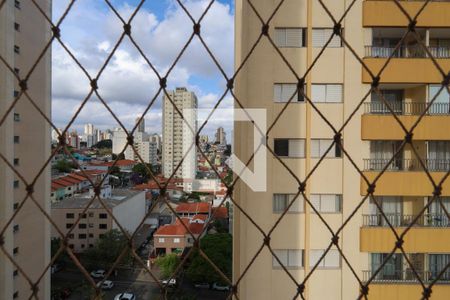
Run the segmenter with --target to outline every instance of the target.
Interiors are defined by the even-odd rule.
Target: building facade
[[[150,137],[147,133],[138,131],[134,135],[133,146],[135,148],[129,147],[125,150],[125,159],[129,160],[133,160],[140,163],[140,157],[143,161],[143,162],[155,165],[157,164],[157,144],[151,141]]]
[[[41,117],[31,103],[22,96],[0,127],[0,152],[28,182],[32,182],[50,155],[51,132],[49,124]],[[30,1],[6,1],[0,10],[0,54],[21,79],[25,78],[51,36],[49,24]],[[3,236],[5,249],[27,274],[32,281],[37,281],[50,261],[50,229],[49,224],[32,201],[26,201]],[[27,194],[25,185],[1,159],[0,167],[0,228],[4,226]],[[51,59],[49,49],[37,65],[27,81],[27,92],[36,105],[48,116],[50,116],[51,74]],[[31,295],[30,285],[25,278],[1,251],[0,256],[0,299],[29,299]],[[3,116],[20,92],[18,80],[2,61],[0,67],[0,115]],[[50,193],[50,171],[47,167],[34,184],[34,197],[44,210],[50,211],[49,203]],[[36,294],[39,299],[50,299],[50,275],[45,274],[37,287],[40,291]],[[47,15],[51,17],[51,0],[38,0],[37,3]]]
[[[121,153],[124,149],[127,143],[127,133],[121,128],[117,128],[113,131],[112,136],[112,153],[117,154]],[[129,148],[128,146],[127,149]]]
[[[111,216],[99,201],[95,200],[84,215],[82,213],[94,194],[91,192],[67,198],[62,201],[52,203],[51,213],[52,218],[65,235],[67,234],[81,213],[83,217],[69,236],[68,242],[70,247],[74,252],[78,253],[93,247],[99,238],[108,231],[119,228]],[[138,227],[145,215],[145,192],[133,190],[125,190],[115,189],[111,191],[110,186],[105,186],[102,190],[100,196],[122,227],[132,234]],[[60,237],[56,230],[52,229],[52,238],[58,238]]]
[[[267,125],[272,124],[281,112],[281,117],[271,130],[268,143],[286,167],[270,153],[267,158],[267,191],[256,193],[240,181],[233,195],[240,206],[266,233],[275,224],[299,190],[299,182],[287,171],[286,166],[302,181],[314,169],[307,182],[305,194],[334,232],[351,217],[339,235],[339,246],[363,283],[371,277],[395,247],[395,236],[377,209],[374,201],[378,202],[394,227],[400,232],[419,215],[418,223],[406,235],[403,247],[411,264],[425,283],[431,283],[450,261],[448,218],[443,207],[450,208],[450,181],[443,182],[441,206],[438,202],[430,203],[434,188],[417,160],[422,158],[434,179],[439,182],[450,168],[449,94],[445,90],[437,96],[443,77],[413,35],[408,35],[396,51],[396,47],[410,23],[393,1],[366,0],[353,3],[342,24],[345,39],[375,75],[391,55],[395,56],[380,76],[379,93],[371,91],[372,78],[338,36],[333,37],[324,52],[320,53],[332,34],[334,24],[321,5],[313,0],[289,0],[284,2],[270,22],[269,33],[278,49],[301,78],[319,55],[321,56],[305,80],[304,91],[324,117],[337,129],[345,124],[342,134],[342,146],[368,179],[373,180],[387,164],[387,170],[376,183],[374,199],[367,199],[356,214],[352,214],[367,192],[368,187],[353,165],[333,143],[334,132],[300,93],[296,93],[298,81],[272,44],[264,36],[236,77],[236,95],[245,108],[263,108],[267,110]],[[303,198],[298,197],[271,235],[270,245],[273,251],[299,284],[309,274],[331,242],[332,234]],[[291,299],[297,294],[297,285],[287,275],[266,246],[239,283],[239,298],[244,299]],[[334,245],[306,282],[304,299],[356,299],[361,291],[358,282]],[[430,2],[418,19],[416,31],[418,37],[435,57],[446,75],[450,69],[450,3],[446,1]],[[395,300],[422,297],[422,288],[405,257],[395,253],[371,282],[368,297],[372,299]],[[263,243],[263,236],[239,209],[233,211],[234,280],[238,279]],[[243,62],[261,32],[261,22],[246,1],[236,1],[236,68]],[[252,125],[236,121],[234,132],[234,151],[243,162],[253,154]],[[406,135],[393,116],[385,101],[409,130],[430,101],[436,98],[414,132],[413,147],[408,144],[398,150]],[[432,299],[447,299],[450,292],[448,269],[432,290]],[[253,1],[254,6],[265,21],[277,7],[275,1]],[[323,1],[337,20],[345,13],[350,1]],[[413,17],[426,2],[422,1],[401,2]],[[360,101],[370,93],[349,123],[344,123],[354,112]],[[326,156],[316,168],[321,156]]]
[[[162,167],[164,177],[169,178],[185,156],[182,164],[176,171],[175,177],[186,179],[195,179],[196,169],[197,161],[196,163],[195,135],[186,124],[190,124],[192,130],[196,133],[197,127],[197,116],[196,112],[191,110],[197,108],[197,99],[196,95],[185,88],[176,88],[175,90],[167,92],[170,98],[164,95],[163,104],[163,138]],[[184,117],[184,121],[174,106],[174,104]]]

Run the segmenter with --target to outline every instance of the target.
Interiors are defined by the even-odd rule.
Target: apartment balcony
[[[428,103],[422,102],[401,102],[389,103],[390,109],[382,102],[370,102],[365,104],[365,112],[361,118],[361,136],[363,140],[404,140],[405,133],[397,121],[392,115],[393,112],[407,129],[411,128],[415,123],[421,114],[426,110]],[[433,103],[414,130],[414,140],[450,140],[450,111],[450,103]]]
[[[428,196],[432,195],[434,188],[427,175],[423,169],[418,159],[400,159],[398,158],[389,163],[389,159],[364,159],[364,168],[363,173],[369,181],[373,181],[384,168],[388,165],[386,170],[376,183],[375,195],[384,196],[382,195],[395,196]],[[446,159],[422,159],[423,163],[429,171],[431,176],[435,182],[439,182],[450,169],[450,160]],[[450,180],[445,180],[442,186],[442,196],[450,196]],[[361,188],[361,195],[367,194],[367,185],[361,176],[360,186]]]
[[[415,45],[413,46],[402,46],[398,48],[392,47],[366,46],[363,61],[373,74],[377,74],[385,64],[388,58],[392,57],[388,65],[384,70],[380,78],[380,83],[431,83],[440,84],[443,80],[442,76],[426,52],[421,45]],[[432,47],[428,46],[429,51],[443,70],[450,70],[450,47]],[[362,67],[362,79],[363,83],[371,83],[372,79],[368,72]]]
[[[376,282],[371,282],[369,290],[369,299],[384,300],[404,300],[419,299],[418,295],[422,295],[423,289],[419,283],[415,282],[388,282],[374,281]],[[431,299],[436,300],[447,300],[450,293],[450,285],[439,282],[432,287],[432,295]]]
[[[395,214],[385,214],[386,218],[379,214],[375,214],[363,215],[363,225],[360,229],[360,248],[362,252],[378,252],[389,253],[394,247],[396,239],[386,220],[392,225],[399,235],[415,220],[417,220],[405,236],[403,246],[406,252],[415,253],[425,253],[429,252],[436,253],[450,253],[450,222],[448,217],[444,214],[434,214],[428,213],[419,216],[415,215]]]
[[[428,283],[433,281],[438,278],[439,272],[434,272],[425,270],[416,270],[416,272],[410,269],[402,270],[382,270],[377,273],[371,283],[381,283],[385,284],[402,283],[415,283],[419,284],[418,276],[423,282]],[[450,269],[441,275],[437,281],[437,284],[450,284]],[[375,272],[371,270],[363,270],[363,282],[367,282],[371,278]],[[434,298],[434,292],[433,294],[433,300]]]
[[[363,2],[363,27],[403,27],[408,26],[409,22],[407,18],[404,14],[393,1],[367,0]],[[450,27],[450,0],[432,0],[418,17],[417,22],[417,27],[443,27],[441,28]],[[401,5],[410,16],[414,16],[417,14],[424,4],[425,0],[421,0],[407,1],[401,0]]]

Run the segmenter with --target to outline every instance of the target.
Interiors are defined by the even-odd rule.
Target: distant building
[[[165,95],[163,101],[163,139],[162,166],[164,177],[169,178],[180,163],[184,157],[183,164],[176,170],[175,177],[186,179],[194,179],[196,171],[196,153],[195,144],[192,148],[191,146],[195,141],[194,136],[185,123],[191,124],[192,129],[195,133],[197,129],[196,122],[196,113],[188,114],[187,109],[197,109],[197,96],[183,87],[168,92],[168,96]],[[185,116],[183,120],[173,105]]]
[[[134,149],[131,147],[127,147],[125,154],[125,159],[132,160],[138,162],[142,161],[153,165],[157,165],[157,144],[151,141],[149,135],[144,132],[135,132],[134,137],[133,143]]]
[[[223,128],[222,127],[218,127],[220,128],[217,128],[215,136],[215,142],[221,145],[226,145],[226,134]]]
[[[117,154],[121,153],[127,143],[127,135],[125,131],[121,128],[116,128],[113,133],[112,140],[112,153]]]
[[[143,119],[141,121],[139,116],[138,118],[135,119],[135,124],[136,122],[137,126],[136,132],[139,132],[144,133],[145,131],[145,118],[141,118]]]
[[[85,124],[84,129],[84,133],[86,136],[89,135],[93,135],[94,133],[94,125],[89,123],[87,124]]]
[[[91,200],[93,195],[93,190],[87,193],[68,198],[63,201],[52,203],[51,208],[51,217],[58,227],[62,230],[64,235],[67,234],[77,219],[80,214],[82,216],[81,220],[69,235],[68,243],[70,248],[77,253],[93,247],[99,238],[108,231],[119,228],[97,198],[93,201],[86,213],[82,214],[85,208]],[[135,231],[145,216],[145,192],[132,190],[116,189],[112,190],[108,185],[101,192],[101,198],[111,211],[115,218],[125,230],[131,233]],[[56,230],[52,226],[52,237],[60,237]]]
[[[157,149],[160,153],[162,149],[161,150],[162,145],[161,140],[161,136],[159,134],[155,133],[150,135],[150,141],[155,143]]]

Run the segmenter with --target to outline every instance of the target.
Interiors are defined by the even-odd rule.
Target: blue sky
[[[159,87],[157,77],[137,51],[128,38],[125,38],[100,77],[98,91],[126,127],[131,127],[135,119],[144,109]],[[107,58],[123,30],[120,21],[103,0],[77,0],[61,26],[62,39],[92,77],[96,75]],[[151,0],[146,2],[132,22],[132,33],[133,37],[160,74],[165,74],[192,32],[192,23],[175,0]],[[217,68],[196,37],[168,78],[168,88],[172,89],[178,86],[185,86],[197,94],[200,108],[211,108],[225,90],[225,81]],[[60,45],[56,41],[53,45],[53,121],[63,129],[89,91],[89,83],[87,78]],[[232,0],[215,1],[202,23],[202,35],[208,45],[228,74],[233,73],[234,11]],[[117,123],[96,98],[92,98],[81,112],[72,128],[82,131],[84,123],[92,123],[100,129],[117,127]],[[153,132],[161,132],[161,96],[146,116],[147,130]],[[140,1],[134,0],[113,0],[112,3],[126,21]],[[210,0],[182,0],[195,19],[199,17]],[[62,15],[69,1],[65,0],[53,1],[53,17],[55,21]],[[210,136],[217,126],[223,126],[230,132],[232,123],[223,124],[213,121],[204,131]],[[227,108],[232,107],[232,98],[228,95],[221,107]]]

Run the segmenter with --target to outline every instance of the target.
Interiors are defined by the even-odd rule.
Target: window
[[[89,248],[93,248],[95,246],[93,244],[89,244]]]
[[[275,255],[277,256],[281,263],[281,264],[287,268],[299,268],[303,267],[303,250],[295,249],[290,249],[288,250],[274,250]],[[281,267],[280,263],[278,261],[274,256],[272,259],[273,267],[278,268],[276,267]]]
[[[430,107],[428,111],[428,114],[449,114],[450,112],[450,94],[446,91],[448,90],[444,89],[438,94],[441,88],[441,85],[430,85],[429,88],[429,94],[428,101],[431,102],[434,98],[434,100]]]
[[[19,68],[14,68],[14,71],[16,75],[19,75],[20,71]]]
[[[100,213],[99,216],[100,219],[107,219],[107,214],[105,213]]]
[[[107,229],[107,224],[99,224],[99,229]]]
[[[340,255],[338,250],[334,249],[330,249],[323,259],[320,262],[318,266],[320,268],[339,268],[340,266]],[[322,250],[311,250],[310,253],[310,267],[314,267],[321,257],[325,251],[325,250],[320,249]]]
[[[276,102],[287,102],[292,98],[291,102],[304,102],[304,98],[302,93],[297,93],[297,84],[293,83],[275,83],[273,89],[274,96],[273,101]]]
[[[14,158],[13,162],[14,164],[14,166],[18,166],[19,164],[19,159],[18,158]]]
[[[16,54],[20,54],[20,47],[16,45],[14,45],[14,51]]]
[[[20,142],[20,137],[18,136],[14,136],[14,143],[17,144]]]
[[[313,102],[320,103],[341,103],[342,101],[342,85],[340,84],[312,84],[311,89],[311,99]]]
[[[333,29],[329,28],[313,28],[312,31],[312,47],[315,48],[320,48],[324,47],[330,37],[333,33]],[[338,47],[342,47],[342,42],[339,36],[333,36],[332,40],[330,42],[327,47],[334,48]]]
[[[78,228],[81,229],[86,229],[87,227],[87,225],[86,224],[80,223],[79,225],[78,223]]]
[[[89,233],[89,238],[93,238],[95,236],[91,233]]]
[[[13,95],[16,99],[19,95],[19,91],[15,90],[14,89]]]
[[[13,231],[15,234],[18,230],[19,232],[19,225],[17,224],[13,226]]]
[[[73,249],[74,247],[74,245],[73,244],[69,244],[69,248]]]
[[[81,214],[83,213],[79,213],[79,217],[83,218],[83,219],[87,217],[86,213]],[[70,186],[69,189],[70,190],[71,190]]]
[[[15,299],[19,297],[19,293],[17,290],[15,293],[14,291],[13,298],[14,299]]]
[[[175,243],[180,243],[180,238],[174,238],[173,241]]]
[[[85,244],[81,244],[81,247],[82,249],[85,248]]]
[[[13,205],[13,209],[16,210],[18,208],[19,204],[20,203],[14,203]]]
[[[158,241],[160,243],[164,243],[165,241],[165,239],[163,238],[159,238]]]
[[[294,199],[295,198],[295,194],[273,194],[273,212],[276,213],[282,213]],[[289,209],[288,212],[302,212],[303,210],[304,202],[303,197],[300,193],[299,195],[292,205]]]
[[[15,247],[14,249],[13,247],[13,253],[14,255],[18,254],[19,250],[19,247]]]
[[[13,185],[14,188],[18,188],[19,186],[19,181],[18,180],[14,180]]]
[[[15,6],[17,9],[21,9],[21,5],[20,0],[15,0]]]
[[[326,152],[331,145],[332,145],[333,141],[332,139],[312,139],[311,142],[311,157],[314,158],[321,158]],[[340,147],[338,147],[334,144],[329,151],[326,156],[328,158],[338,158],[342,155]]]
[[[94,224],[93,223],[89,223],[89,228],[94,228]]]
[[[93,212],[89,212],[88,216],[91,218],[92,217],[94,217],[94,213]]]
[[[14,27],[16,31],[20,31],[20,24],[19,24],[15,22],[14,25]]]
[[[310,197],[310,201],[313,206],[321,213],[337,213],[341,212],[342,206],[342,195],[332,194],[311,194]],[[312,212],[314,213],[313,209]]]
[[[70,229],[73,225],[72,223],[66,223],[66,229]]]
[[[294,157],[299,157],[301,158],[305,156],[305,141],[302,139],[275,139],[274,142],[274,150],[275,154],[279,156]]]
[[[66,213],[66,218],[69,219],[73,219],[74,217],[74,213]]]
[[[78,234],[78,239],[86,239],[87,238],[86,234]]]
[[[68,235],[69,240],[70,239],[73,239],[74,238],[74,234],[72,233]]]
[[[19,274],[17,269],[13,271],[13,276],[15,276],[13,277],[18,276],[18,274]]]
[[[294,48],[305,47],[305,39],[306,35],[305,33],[306,29],[304,28],[275,28],[275,39],[274,41],[277,47],[283,48],[284,47],[290,47]]]

